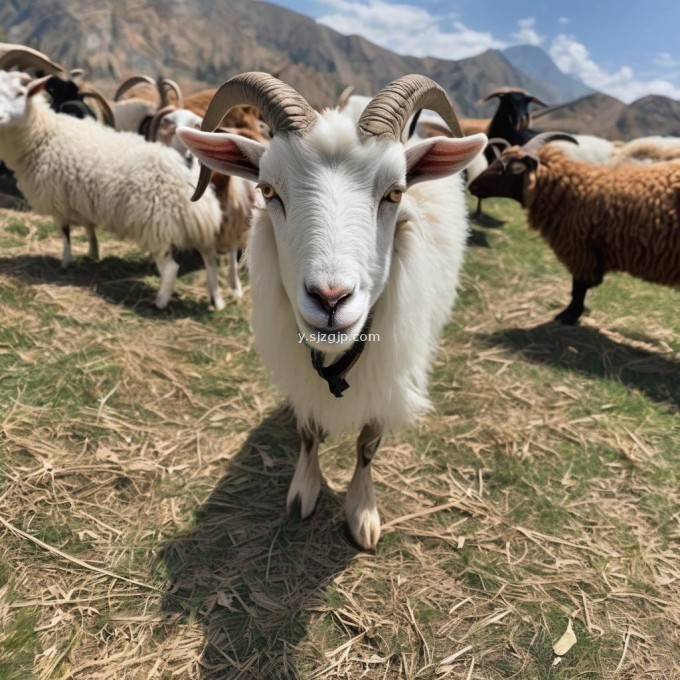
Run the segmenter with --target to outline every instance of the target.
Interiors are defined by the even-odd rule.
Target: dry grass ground
[[[331,443],[321,454],[327,481],[315,516],[306,522],[284,519],[285,496],[298,448],[292,417],[268,382],[251,344],[247,301],[216,314],[207,307],[203,271],[189,271],[178,283],[179,296],[163,314],[151,307],[157,281],[151,265],[134,247],[104,240],[101,264],[81,258],[68,274],[59,271],[60,244],[48,223],[34,216],[3,211],[0,220],[0,678],[348,678],[460,678],[471,679],[680,678],[680,323],[678,292],[613,275],[589,299],[593,312],[577,329],[557,326],[548,321],[567,301],[569,280],[546,247],[525,229],[519,209],[506,202],[488,202],[484,226],[476,225],[459,303],[431,382],[435,410],[421,425],[388,439],[373,467],[385,530],[376,555],[357,553],[343,535],[342,498],[354,461],[351,439]],[[571,620],[577,642],[562,658],[552,648]]]

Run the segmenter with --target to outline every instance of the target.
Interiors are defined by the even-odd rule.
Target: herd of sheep
[[[297,91],[267,73],[242,73],[215,89],[185,98],[174,81],[137,76],[123,84],[111,103],[37,52],[14,45],[0,57],[0,158],[15,174],[19,188],[33,210],[52,217],[63,235],[63,267],[71,262],[70,227],[79,224],[88,230],[91,257],[98,256],[97,227],[134,241],[154,258],[161,276],[157,307],[169,304],[178,268],[173,249],[196,249],[205,260],[209,296],[217,310],[225,306],[218,284],[218,256],[229,254],[231,290],[241,296],[236,257],[249,231],[247,252],[252,298],[252,328],[256,346],[272,377],[294,406],[302,448],[288,494],[287,507],[306,517],[314,510],[322,483],[317,451],[322,440],[350,430],[358,433],[356,468],[346,496],[345,514],[352,537],[361,548],[375,548],[381,525],[371,478],[371,463],[384,432],[410,423],[429,408],[427,375],[454,301],[469,227],[462,170],[472,193],[479,198],[502,196],[521,202],[531,227],[539,231],[573,276],[572,301],[556,318],[565,324],[578,322],[588,289],[599,284],[607,271],[620,270],[656,283],[680,286],[680,139],[650,138],[623,145],[592,137],[532,131],[529,104],[543,104],[521,89],[501,88],[488,95],[501,103],[493,120],[458,120],[447,94],[428,77],[403,76],[370,98],[343,93],[337,107],[318,113]]]

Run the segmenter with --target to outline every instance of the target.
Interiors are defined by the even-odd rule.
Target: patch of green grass
[[[51,220],[40,219],[35,222],[36,232],[36,236],[37,240],[41,241],[54,236],[56,232],[56,228],[54,224]]]
[[[50,222],[29,218],[26,229],[0,224],[0,238],[20,240],[52,256],[37,255],[25,271],[9,262],[0,275],[0,310],[9,322],[0,325],[0,404],[9,404],[0,433],[0,514],[47,543],[129,578],[168,590],[162,593],[82,572],[94,596],[92,610],[64,607],[83,620],[49,626],[56,612],[48,586],[69,592],[78,565],[62,570],[60,557],[7,532],[2,535],[0,583],[22,589],[10,598],[44,597],[46,604],[19,621],[11,609],[10,649],[0,648],[0,675],[25,668],[24,677],[39,677],[46,662],[29,630],[41,626],[43,647],[67,652],[58,671],[62,675],[93,657],[93,631],[99,658],[130,662],[158,655],[160,674],[185,673],[194,658],[227,674],[237,665],[258,677],[306,676],[328,672],[371,679],[416,676],[426,661],[425,645],[412,624],[411,610],[434,663],[472,643],[479,677],[602,678],[617,665],[629,625],[645,636],[645,655],[629,649],[630,677],[673,664],[671,637],[653,597],[670,601],[676,584],[660,587],[647,566],[677,557],[675,512],[680,465],[679,372],[668,347],[678,350],[677,292],[616,275],[590,295],[591,316],[573,330],[549,322],[569,297],[570,277],[541,239],[527,228],[518,205],[497,199],[483,204],[489,216],[474,225],[489,246],[469,248],[460,298],[445,333],[431,380],[434,409],[419,425],[387,436],[375,464],[376,492],[383,522],[414,515],[383,534],[375,554],[357,554],[344,543],[342,501],[354,464],[354,433],[321,446],[321,464],[326,479],[314,517],[281,521],[298,443],[290,413],[274,409],[281,402],[252,346],[247,299],[217,314],[204,302],[204,271],[192,270],[178,281],[179,296],[164,313],[150,307],[159,281],[139,250],[110,240],[105,261],[96,265],[83,258],[70,273],[56,275],[59,241]],[[577,646],[554,668],[552,646],[574,611]],[[124,667],[123,674],[146,676],[157,658]],[[616,599],[605,576],[632,594],[630,600]],[[594,632],[587,632],[579,606],[587,599]],[[470,656],[458,659],[454,674],[466,677]],[[149,631],[148,612],[170,614]],[[188,654],[166,653],[180,638]],[[130,653],[130,636],[141,643]],[[507,607],[509,614],[487,623]]]
[[[38,612],[36,608],[27,607],[14,610],[0,633],[0,678],[15,679],[33,677],[33,661],[36,654],[40,653],[41,647],[38,634],[36,630],[38,619]]]
[[[20,237],[25,238],[30,233],[30,229],[26,224],[24,220],[13,218],[6,223],[5,228],[9,233],[14,234]]]

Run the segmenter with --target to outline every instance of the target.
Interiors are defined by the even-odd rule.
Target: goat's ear
[[[471,136],[460,138],[438,137],[432,138],[412,146],[406,150],[407,167],[407,185],[411,186],[422,181],[438,179],[452,175],[464,169],[485,147],[487,143],[486,134],[480,133]]]
[[[261,144],[238,135],[227,133],[210,133],[197,130],[190,127],[180,126],[177,130],[177,135],[184,144],[204,165],[217,172],[227,175],[235,175],[251,181],[258,181],[260,159],[266,148]]]

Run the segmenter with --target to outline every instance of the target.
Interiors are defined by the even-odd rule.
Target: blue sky
[[[680,100],[680,2],[676,0],[572,0],[565,2],[530,0],[276,0],[279,4],[309,16],[345,34],[359,34],[378,44],[401,54],[457,59],[473,56],[489,48],[503,48],[514,44],[529,43],[544,48],[562,70],[579,78],[588,85],[628,102],[648,94],[661,94]]]

